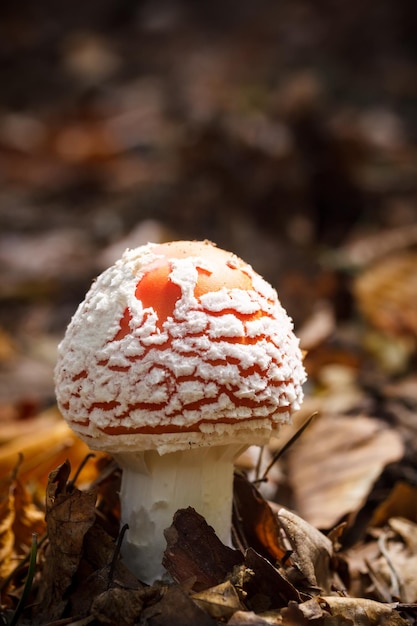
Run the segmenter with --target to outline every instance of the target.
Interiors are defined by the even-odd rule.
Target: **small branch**
[[[273,466],[279,459],[284,453],[288,449],[289,449],[311,423],[314,417],[316,417],[317,413],[313,413],[302,425],[289,440],[286,444],[275,453],[272,459],[265,470],[261,478],[260,478],[253,482],[264,482],[267,480],[267,476],[269,472]]]
[[[90,459],[95,457],[95,453],[88,453],[84,458],[77,469],[73,478],[69,481],[68,482],[67,486],[70,491],[74,486],[81,472],[85,466],[86,464]]]
[[[110,587],[111,583],[112,583],[117,560],[120,554],[121,547],[125,534],[129,528],[128,524],[124,524],[119,533],[119,534],[110,566],[108,578],[108,586]]]

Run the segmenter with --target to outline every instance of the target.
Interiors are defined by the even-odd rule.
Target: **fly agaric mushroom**
[[[204,517],[225,544],[230,543],[234,459],[251,444],[265,445],[300,405],[305,374],[298,342],[292,330],[292,322],[278,300],[276,291],[244,261],[208,242],[175,241],[163,244],[149,244],[125,252],[122,258],[98,277],[75,313],[59,346],[55,375],[58,406],[71,427],[91,448],[110,452],[122,467],[121,504],[121,521],[129,526],[122,550],[124,560],[142,581],[149,583],[165,576],[162,561],[165,544],[163,530],[171,525],[174,512],[190,505]]]

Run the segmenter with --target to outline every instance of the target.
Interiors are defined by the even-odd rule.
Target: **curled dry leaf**
[[[286,550],[282,545],[279,538],[280,528],[276,516],[267,502],[253,484],[248,481],[243,474],[236,473],[234,481],[234,498],[233,527],[237,540],[244,549],[250,546],[267,558],[274,560],[280,560],[285,556]]]
[[[67,604],[67,596],[73,577],[77,570],[83,554],[83,546],[85,534],[94,523],[96,515],[95,508],[96,495],[95,491],[80,491],[68,482],[71,469],[68,461],[51,473],[46,494],[46,518],[49,542],[46,552],[39,596],[39,604],[42,616],[46,615],[50,621],[60,618]]]
[[[257,612],[283,607],[287,605],[288,601],[292,600],[299,602],[304,599],[303,595],[293,586],[286,576],[285,569],[275,567],[267,560],[256,552],[250,547],[245,554],[245,564],[247,571],[251,573],[246,579],[242,587],[246,597],[245,602],[249,608]]]
[[[333,554],[333,549],[331,541],[323,534],[304,520],[288,510],[281,508],[278,512],[277,516],[279,524],[283,529],[292,549],[291,560],[302,574],[306,581],[307,585],[313,589],[319,589],[325,592],[329,592],[332,581],[332,577],[330,567],[330,560]]]
[[[299,605],[297,609],[304,617],[307,621],[304,624],[313,623],[317,623],[318,620],[324,620],[324,623],[334,626],[347,626],[348,624],[366,626],[379,626],[382,624],[385,626],[407,626],[408,623],[399,615],[395,609],[396,605],[386,604],[363,598],[352,598],[333,596],[320,597],[319,596]],[[285,617],[286,612],[284,609],[283,613]],[[333,621],[328,619],[333,617]]]
[[[214,531],[207,523],[204,518],[189,506],[187,509],[181,509],[174,515],[173,524],[165,532],[167,544],[163,559],[163,565],[175,581],[179,583],[194,580],[193,589],[199,591],[212,587],[223,582],[228,573],[232,571],[235,565],[242,563],[243,557],[239,552],[226,546],[219,540]]]

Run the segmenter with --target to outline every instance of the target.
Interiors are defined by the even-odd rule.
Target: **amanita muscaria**
[[[125,252],[121,259],[97,278],[73,317],[58,350],[56,370],[56,395],[61,412],[73,429],[91,448],[110,452],[122,467],[121,518],[129,527],[122,550],[124,560],[142,581],[151,582],[165,575],[161,562],[165,546],[164,529],[170,526],[175,511],[190,505],[205,518],[223,542],[230,545],[233,474],[233,461],[248,445],[265,445],[300,405],[305,374],[301,354],[291,321],[278,299],[276,291],[244,261],[206,241],[176,241],[163,244],[148,244]]]

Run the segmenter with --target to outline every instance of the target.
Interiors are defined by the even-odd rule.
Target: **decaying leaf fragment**
[[[51,473],[46,492],[46,518],[49,542],[46,552],[39,596],[39,604],[42,615],[47,615],[50,621],[60,618],[67,603],[67,592],[81,560],[83,553],[83,546],[85,535],[94,523],[96,515],[95,508],[96,495],[95,491],[80,491],[68,482],[71,468],[69,462],[65,462]]]
[[[198,591],[212,587],[223,582],[227,574],[232,571],[235,565],[242,563],[244,555],[226,546],[219,540],[214,531],[207,523],[204,518],[189,506],[187,509],[180,509],[174,516],[173,524],[165,532],[167,544],[163,560],[164,566],[176,582],[181,583],[194,579],[193,590]]]

